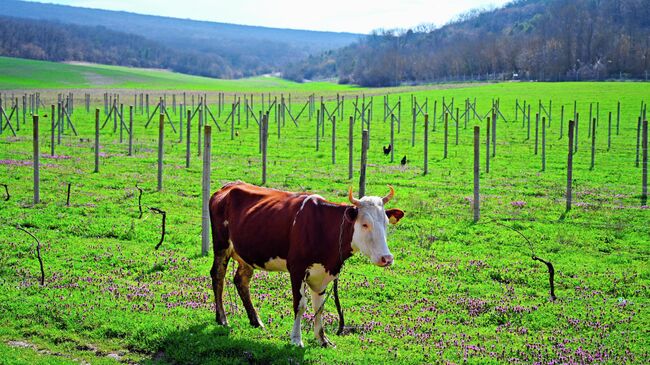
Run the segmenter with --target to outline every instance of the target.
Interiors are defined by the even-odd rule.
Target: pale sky
[[[355,0],[328,0],[324,1],[276,0],[269,1],[253,0],[188,0],[184,1],[174,0],[37,0],[40,2],[53,3],[92,8],[127,11],[136,13],[249,25],[284,28],[361,33],[368,33],[375,29],[411,28],[423,23],[432,23],[439,26],[444,24],[459,14],[478,7],[501,6],[511,0]]]

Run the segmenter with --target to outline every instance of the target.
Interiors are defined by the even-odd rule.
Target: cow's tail
[[[212,195],[210,199],[209,207],[213,245],[213,249],[216,255],[217,251],[220,251],[229,247],[228,239],[229,235],[227,224],[228,220],[227,214],[228,196],[230,191],[230,187],[233,183],[226,185]]]

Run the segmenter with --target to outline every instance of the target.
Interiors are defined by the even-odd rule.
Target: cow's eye
[[[366,223],[362,224],[362,227],[367,229],[368,228],[368,224],[364,224]]]

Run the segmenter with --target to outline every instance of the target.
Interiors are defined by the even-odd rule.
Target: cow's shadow
[[[305,350],[292,345],[288,343],[280,345],[270,343],[266,340],[234,338],[232,334],[233,328],[203,324],[189,327],[169,334],[164,340],[158,352],[144,363],[149,364],[263,364],[302,364]]]

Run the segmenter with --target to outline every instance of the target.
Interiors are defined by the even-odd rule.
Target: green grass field
[[[0,205],[0,359],[11,364],[92,362],[102,364],[125,362],[172,364],[307,363],[572,363],[647,363],[649,359],[650,210],[641,207],[641,169],[635,166],[637,115],[650,89],[648,83],[508,83],[442,90],[416,91],[418,101],[429,100],[429,113],[433,114],[433,102],[453,99],[461,109],[464,98],[476,98],[479,114],[487,113],[492,98],[499,98],[506,120],[498,122],[497,149],[488,174],[484,172],[485,144],[481,145],[481,222],[472,223],[472,126],[480,125],[483,144],[486,124],[475,119],[460,124],[457,146],[455,123],[450,121],[448,158],[443,158],[443,128],[440,119],[429,136],[429,175],[423,175],[423,118],[418,118],[414,148],[411,144],[410,93],[391,95],[391,103],[403,97],[401,132],[396,134],[394,163],[380,149],[388,144],[390,125],[384,122],[380,96],[374,99],[368,171],[368,194],[383,195],[391,183],[398,194],[390,206],[405,210],[407,216],[389,231],[389,246],[397,262],[389,269],[374,267],[365,257],[353,256],[342,269],[340,294],[347,322],[355,332],[336,337],[337,317],[331,297],[325,307],[326,330],[337,347],[331,350],[318,347],[311,331],[311,309],[303,323],[304,350],[290,346],[292,307],[288,274],[257,272],[252,282],[253,301],[266,325],[266,330],[251,328],[231,279],[227,280],[225,299],[230,328],[215,325],[209,274],[212,258],[200,256],[201,204],[201,161],[196,155],[196,127],[192,128],[192,168],[184,168],[185,142],[166,125],[164,191],[156,192],[157,130],[144,128],[147,117],[136,112],[134,132],[135,157],[126,156],[127,147],[112,130],[112,120],[101,133],[101,172],[93,174],[93,112],[85,113],[79,100],[72,119],[80,134],[77,138],[66,131],[53,159],[49,154],[49,117],[41,116],[41,204],[32,205],[32,126],[26,122],[15,137],[6,131],[0,136],[0,183],[7,184],[11,198]],[[358,187],[360,124],[354,126],[355,179],[347,180],[347,123],[336,123],[336,165],[331,162],[331,125],[328,121],[318,152],[315,148],[315,121],[301,116],[298,129],[288,118],[278,139],[274,114],[270,116],[268,186],[285,190],[314,192],[336,202],[345,202],[348,186]],[[237,178],[257,185],[261,179],[256,123],[251,120],[247,129],[243,111],[234,141],[225,125],[221,133],[213,125],[212,190]],[[565,213],[567,126],[576,99],[580,116],[579,144],[574,163],[574,209]],[[217,81],[204,87],[189,80],[186,89],[236,88],[286,94],[307,86],[318,92],[320,84],[296,85],[274,80],[274,87],[257,80]],[[546,104],[553,99],[552,120],[547,132],[547,169],[541,172],[541,156],[534,154],[535,113],[540,99]],[[1,74],[0,89],[62,87],[60,78]],[[590,150],[587,123],[590,102],[600,102],[595,169],[590,170]],[[136,183],[144,189],[143,206],[164,209],[168,215],[166,239],[159,251],[153,250],[160,237],[160,216],[147,211],[139,220]],[[515,98],[533,103],[531,139],[514,114]],[[41,239],[46,285],[38,285],[40,274],[33,239],[14,228],[20,224]],[[532,253],[554,263],[557,301],[550,302],[547,267],[531,258]],[[614,114],[612,148],[607,151],[607,112]],[[166,88],[174,82],[148,79],[145,89]],[[621,100],[620,134],[616,134],[616,101]],[[560,140],[560,107],[565,106],[564,135]],[[141,81],[127,80],[109,87],[130,87]],[[90,87],[84,79],[76,80],[69,88]],[[67,183],[72,183],[70,206],[65,206]],[[0,59],[2,69],[11,69],[10,59]],[[398,162],[405,154],[410,162],[403,168]],[[322,86],[323,94],[341,86]],[[97,67],[97,71],[114,72],[113,67]],[[512,227],[531,239],[530,246]],[[345,121],[353,107],[347,100]]]
[[[299,84],[276,77],[262,76],[239,80],[223,80],[187,75],[161,70],[155,70],[93,64],[68,64],[4,57],[0,57],[0,89],[80,89],[133,89],[156,90],[192,90],[236,92],[255,91],[278,92],[290,88],[297,92],[330,91],[342,91],[358,89],[352,86],[345,86],[324,82],[319,82]]]

